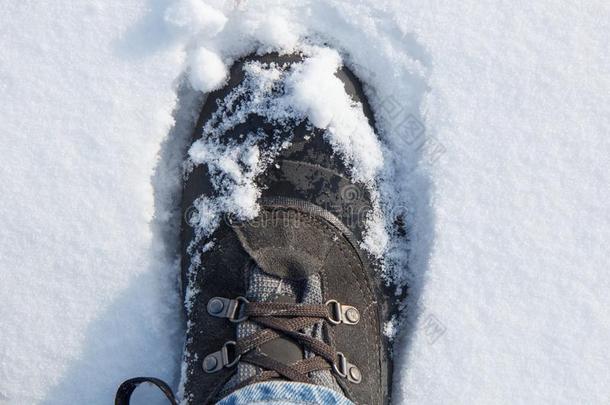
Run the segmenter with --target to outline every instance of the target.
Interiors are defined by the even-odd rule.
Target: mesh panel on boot
[[[312,304],[319,304],[323,303],[321,280],[319,275],[315,275],[303,280],[296,281],[283,279],[265,273],[256,266],[251,266],[246,273],[248,287],[246,297],[249,301],[258,302],[273,301],[278,297],[291,297],[297,302]],[[249,364],[239,362],[237,368],[237,372],[225,386],[225,390],[229,390],[236,385],[245,380],[256,375],[260,368]],[[322,370],[311,373],[311,377],[315,383],[330,388],[344,394],[334,378],[331,372]],[[237,325],[236,339],[244,338],[261,329],[258,325],[248,320]],[[322,340],[322,322],[303,331],[308,335]],[[313,356],[312,352],[306,351],[304,356],[308,357]]]

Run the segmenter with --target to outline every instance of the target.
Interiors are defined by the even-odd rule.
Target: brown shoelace
[[[332,343],[332,332],[328,327],[327,321],[331,323],[338,323],[337,314],[327,305],[319,305],[286,303],[250,302],[246,301],[240,311],[240,321],[249,320],[262,327],[262,329],[246,337],[239,339],[232,344],[232,358],[229,362],[232,367],[241,361],[264,369],[260,373],[243,381],[230,389],[229,393],[248,385],[273,379],[282,378],[291,381],[315,384],[308,374],[312,372],[326,370],[337,370],[334,366],[338,358],[338,353],[333,346],[304,333],[304,330],[322,322],[325,334]],[[261,345],[284,336],[287,336],[299,343],[306,349],[316,355],[298,361],[292,364],[284,364],[256,350]],[[161,390],[172,405],[177,405],[177,401],[172,391],[166,383],[158,379],[150,377],[138,377],[123,382],[116,392],[115,405],[128,405],[133,391],[143,382],[152,383]]]
[[[313,380],[307,375],[312,372],[331,369],[337,358],[337,352],[332,346],[302,332],[308,328],[332,318],[332,314],[327,305],[319,305],[284,303],[250,302],[245,304],[242,313],[245,318],[264,328],[248,336],[237,340],[234,349],[235,361],[247,363],[262,368],[264,371],[240,383],[235,389],[257,382],[261,382],[276,378],[282,378],[292,381],[314,384]],[[300,344],[315,355],[298,361],[292,364],[285,364],[261,353],[255,349],[266,343],[286,335]],[[327,335],[330,339],[330,332],[324,322],[323,325]]]

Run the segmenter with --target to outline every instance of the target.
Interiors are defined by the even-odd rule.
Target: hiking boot
[[[367,186],[350,181],[349,171],[341,158],[325,140],[323,132],[300,120],[270,120],[255,109],[241,108],[253,102],[252,85],[244,85],[251,74],[271,68],[287,72],[305,56],[269,54],[241,59],[231,69],[228,84],[222,89],[209,94],[201,112],[191,150],[191,158],[197,154],[197,143],[207,142],[205,150],[210,148],[224,156],[245,155],[255,149],[246,141],[255,133],[260,149],[272,154],[258,157],[267,163],[263,169],[248,171],[248,158],[237,159],[239,175],[226,174],[227,161],[201,159],[189,166],[183,194],[182,277],[187,323],[181,396],[188,404],[213,404],[241,387],[270,380],[282,380],[321,385],[336,391],[358,404],[386,404],[390,401],[392,366],[389,343],[382,330],[393,309],[380,277],[375,274],[376,263],[360,246],[365,230],[365,220],[373,208]],[[257,186],[255,213],[227,212],[229,192],[249,190],[243,176]],[[372,116],[358,80],[348,69],[342,68],[337,74],[349,95],[362,106],[372,126]],[[128,398],[139,381],[123,388],[123,398]],[[271,86],[264,91],[281,94],[283,88]],[[157,380],[152,382],[166,392],[167,387]]]

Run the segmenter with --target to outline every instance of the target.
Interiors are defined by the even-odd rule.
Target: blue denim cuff
[[[354,405],[355,404],[342,395],[327,387],[309,384],[283,381],[271,381],[269,382],[257,383],[242,388],[234,392],[217,403],[217,405],[247,405],[249,404],[264,405]]]

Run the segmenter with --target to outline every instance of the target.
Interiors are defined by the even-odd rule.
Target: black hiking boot
[[[233,65],[227,87],[209,94],[199,119],[193,142],[205,139],[211,131],[219,134],[209,142],[222,151],[244,142],[244,134],[273,134],[259,139],[264,149],[273,151],[272,155],[261,157],[269,164],[252,178],[261,192],[256,196],[258,207],[254,219],[242,220],[243,214],[225,214],[226,203],[219,202],[233,187],[219,168],[222,163],[193,164],[185,182],[183,197],[182,276],[187,322],[182,390],[183,402],[190,404],[213,404],[237,389],[253,383],[275,380],[295,381],[325,386],[338,392],[357,404],[387,404],[390,400],[392,367],[388,340],[381,332],[393,309],[379,277],[375,275],[375,263],[360,247],[367,215],[373,208],[366,186],[351,182],[347,167],[323,137],[323,133],[305,122],[272,121],[256,112],[243,113],[238,106],[251,100],[251,93],[239,87],[247,80],[246,66],[280,66],[285,70],[302,61],[302,56],[269,54],[245,58]],[[351,72],[343,67],[337,74],[354,101],[360,102],[372,125],[371,113],[359,83]],[[117,394],[126,403],[140,380],[135,379],[125,382]],[[231,121],[231,114],[241,114],[236,123],[221,129],[223,122]],[[168,387],[158,380],[152,380],[175,402]]]

